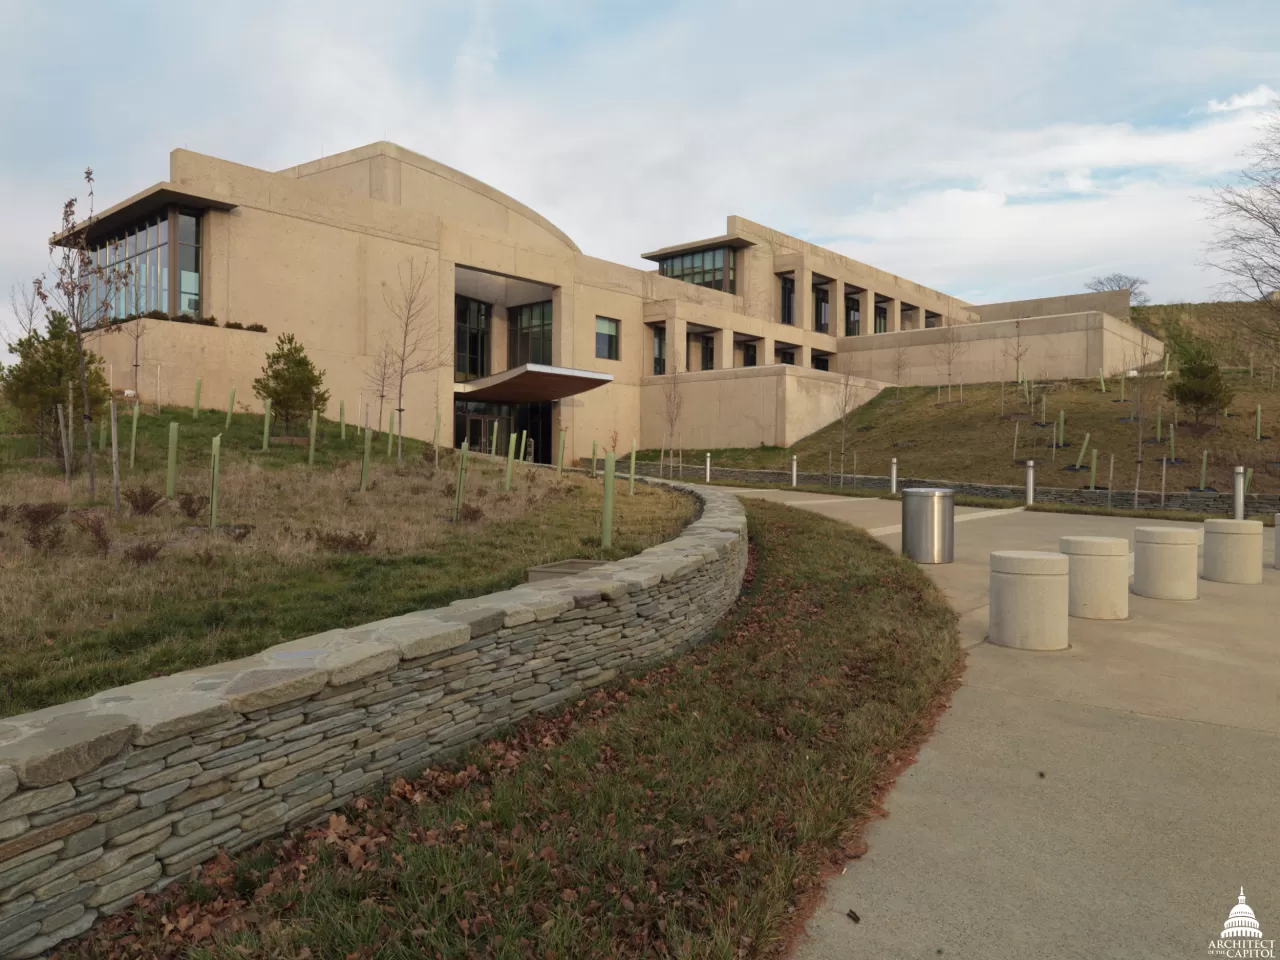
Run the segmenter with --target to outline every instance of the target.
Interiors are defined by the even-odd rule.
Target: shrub
[[[1175,344],[1178,361],[1177,379],[1168,386],[1169,396],[1178,403],[1191,410],[1197,424],[1201,423],[1205,416],[1226,409],[1234,398],[1235,390],[1225,379],[1211,344],[1204,340],[1188,339]]]
[[[0,504],[0,522],[7,522],[12,514],[12,506],[8,504]]]
[[[22,504],[17,509],[19,519],[25,527],[24,540],[33,548],[55,549],[61,544],[65,528],[59,522],[66,512],[64,504],[53,502],[44,503]]]
[[[452,498],[456,496],[456,486],[451,480],[445,484],[441,494],[446,498]]]
[[[144,484],[139,487],[129,488],[122,491],[122,495],[135,515],[149,515],[164,498],[160,492]]]
[[[315,528],[306,531],[306,539],[316,541],[319,546],[330,551],[340,553],[359,553],[366,552],[371,548],[377,537],[377,532],[372,530],[360,531],[328,531]]]
[[[199,325],[211,326],[216,327],[218,324],[216,317],[211,316],[209,317],[194,317],[193,322]]]
[[[323,388],[324,371],[317,368],[306,354],[303,347],[291,333],[279,336],[274,350],[267,356],[261,376],[253,381],[253,391],[261,400],[271,399],[273,415],[279,416],[287,433],[291,422],[311,415],[312,411],[324,409],[329,399],[329,392]]]
[[[163,543],[157,540],[148,540],[136,544],[123,551],[124,556],[135,565],[141,566],[154,562],[163,548]]]
[[[92,539],[97,550],[104,556],[108,554],[111,543],[111,537],[107,527],[106,518],[99,513],[76,513],[71,516],[71,521],[74,526]]]
[[[211,502],[208,496],[183,492],[177,496],[180,509],[185,516],[190,519],[198,519]]]
[[[140,315],[143,318],[162,320],[166,321],[170,319],[169,315],[164,311],[157,309],[146,312]]]
[[[223,324],[224,328],[229,329],[243,330],[245,329],[244,325],[236,321],[228,321]]]
[[[244,329],[248,331],[255,332],[266,333],[267,329],[265,326],[259,323],[249,323]]]
[[[468,503],[464,503],[461,508],[460,513],[460,517],[463,522],[477,522],[483,519],[485,515],[481,507]]]
[[[223,527],[224,532],[234,541],[238,543],[242,541],[249,535],[253,528],[252,525],[242,524]]]

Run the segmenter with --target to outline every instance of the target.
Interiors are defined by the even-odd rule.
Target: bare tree
[[[1150,304],[1150,295],[1143,289],[1147,284],[1147,280],[1143,278],[1116,272],[1103,276],[1094,277],[1084,284],[1085,288],[1093,292],[1122,291],[1128,291],[1130,295],[1130,305],[1134,307],[1143,307]]]
[[[1143,336],[1141,340],[1126,353],[1126,370],[1121,372],[1126,378],[1129,369],[1135,370],[1137,375],[1132,381],[1131,389],[1135,406],[1135,417],[1137,424],[1137,459],[1140,464],[1143,458],[1143,444],[1144,422],[1153,389],[1157,392],[1163,389],[1163,377],[1158,382],[1149,368],[1155,361],[1155,354],[1152,337]]]
[[[670,341],[667,346],[669,357],[670,369],[662,385],[663,413],[666,432],[665,438],[669,450],[674,451],[679,423],[683,408],[684,395],[682,378],[684,357],[683,345]],[[659,475],[661,475],[661,458],[659,464]]]
[[[1005,359],[1013,361],[1015,370],[1015,380],[1020,383],[1022,379],[1022,368],[1023,362],[1029,351],[1029,345],[1025,344],[1022,336],[1020,320],[1014,320],[1014,337],[1010,339],[1006,338],[1001,349]]]
[[[954,366],[967,350],[968,346],[961,338],[954,318],[946,317],[941,328],[942,336],[933,349],[933,355],[936,367],[945,368],[948,390],[948,402],[950,402]]]
[[[88,216],[78,224],[76,219],[78,200],[73,197],[64,202],[60,230],[50,242],[50,254],[53,277],[49,283],[43,275],[35,279],[33,289],[44,310],[58,312],[65,316],[75,337],[86,446],[91,451],[93,425],[87,373],[86,344],[108,315],[114,292],[127,274],[120,269],[98,266],[89,245],[89,235],[96,220],[94,212],[94,175],[90,167],[83,173],[87,189]],[[95,494],[94,457],[89,456],[89,498],[93,501]]]
[[[407,377],[436,368],[441,364],[447,352],[440,347],[438,312],[429,310],[431,300],[426,282],[429,273],[425,266],[420,271],[415,261],[411,258],[398,268],[398,289],[392,290],[384,286],[384,301],[395,321],[393,329],[384,340],[384,348],[390,355],[396,388],[396,411],[400,426],[397,445],[397,465],[403,464],[402,447],[404,406],[403,402],[404,384]]]
[[[384,344],[372,358],[365,374],[366,384],[373,395],[377,397],[379,402],[378,430],[381,431],[384,400],[394,381],[395,373],[395,362],[390,349]]]
[[[12,351],[17,340],[30,335],[38,329],[44,312],[42,302],[36,291],[35,285],[27,286],[15,283],[11,286],[9,296],[10,308],[17,322],[16,335],[12,335],[6,328],[0,328],[0,343]]]
[[[1245,321],[1253,338],[1259,345],[1272,350],[1280,349],[1280,110],[1276,110],[1265,123],[1259,140],[1248,153],[1249,162],[1241,174],[1239,185],[1217,188],[1207,200],[1210,217],[1217,227],[1208,262],[1230,277],[1225,286],[1233,295],[1260,304],[1260,309]]]
[[[896,387],[896,395],[899,399],[904,374],[909,362],[908,355],[905,347],[899,347],[893,355],[892,366]]]
[[[839,486],[843,487],[848,426],[849,416],[858,404],[860,378],[855,375],[852,369],[852,358],[850,357],[850,368],[841,372],[839,399],[840,417],[840,477]]]

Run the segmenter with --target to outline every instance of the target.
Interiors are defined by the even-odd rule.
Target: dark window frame
[[[511,369],[529,363],[552,365],[553,315],[553,302],[549,299],[508,308],[508,353],[507,368]]]
[[[461,295],[455,295],[455,357],[454,382],[465,382],[490,375],[491,354],[492,304]]]
[[[824,333],[830,333],[830,295],[827,286],[815,284],[812,288],[813,304],[813,322],[815,332]]]
[[[879,334],[888,332],[888,319],[887,304],[876,304],[874,308],[874,333]]]
[[[812,356],[812,364],[814,369],[825,371],[829,371],[829,355],[815,355]]]
[[[666,327],[653,327],[654,340],[653,353],[653,372],[655,376],[665,375],[666,343]]]
[[[732,294],[736,294],[736,248],[729,246],[721,246],[684,252],[660,259],[658,263],[658,271],[661,276]]]
[[[845,295],[845,336],[860,336],[861,316],[861,297],[856,293]]]
[[[742,346],[743,350],[743,367],[755,367],[757,364],[757,344],[750,342],[744,342]]]
[[[701,370],[710,370],[715,369],[715,346],[714,335],[708,334],[704,334],[701,338]]]
[[[795,281],[793,277],[782,276],[781,281],[781,299],[780,322],[785,325],[795,326]]]
[[[620,360],[620,344],[621,324],[619,320],[603,316],[597,315],[595,319],[595,355],[597,359],[616,361]],[[599,328],[602,321],[613,325],[613,333],[602,333]],[[603,346],[605,353],[601,352]]]

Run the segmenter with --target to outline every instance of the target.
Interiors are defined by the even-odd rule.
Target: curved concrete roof
[[[301,177],[326,169],[381,155],[390,157],[457,184],[503,206],[536,224],[555,237],[576,253],[582,252],[571,238],[539,213],[486,183],[439,162],[389,141],[379,141],[282,170],[277,173]]]

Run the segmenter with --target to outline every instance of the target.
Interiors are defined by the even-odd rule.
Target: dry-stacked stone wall
[[[29,958],[89,929],[97,917],[123,909],[139,891],[158,891],[222,849],[238,849],[338,808],[356,795],[539,710],[579,696],[626,670],[658,660],[704,639],[740,592],[747,560],[746,517],[735,496],[685,489],[701,501],[701,515],[676,539],[582,574],[284,643],[249,658],[105,691],[90,698],[7,719],[0,726],[0,958]]]

